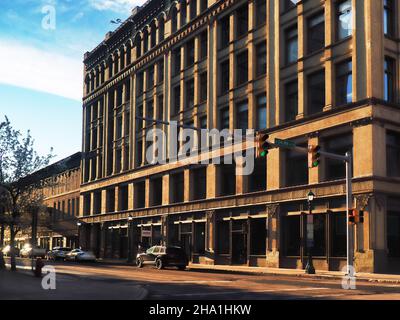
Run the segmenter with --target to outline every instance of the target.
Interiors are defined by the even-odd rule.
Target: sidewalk
[[[215,272],[239,274],[250,275],[272,275],[289,276],[304,277],[326,279],[342,279],[346,275],[342,272],[336,271],[321,271],[317,270],[315,275],[306,275],[304,270],[296,269],[268,268],[240,266],[220,265],[212,265],[194,264],[190,263],[188,267],[189,270],[200,272]],[[374,282],[383,283],[400,284],[400,275],[390,274],[360,273],[356,273],[356,279],[360,281]],[[134,267],[134,264],[129,264],[124,260],[99,260],[99,263],[104,264],[108,264],[128,266]]]

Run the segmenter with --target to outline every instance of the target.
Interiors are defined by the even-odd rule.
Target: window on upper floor
[[[174,95],[173,106],[171,106],[172,115],[176,115],[180,112],[181,94],[181,89],[180,85],[178,85],[174,87]]]
[[[178,29],[178,23],[177,10],[175,6],[173,9],[172,7],[171,16],[171,23],[172,33],[175,33]]]
[[[194,79],[191,79],[185,82],[187,83],[185,84],[186,88],[186,104],[185,108],[188,109],[194,107]]]
[[[180,20],[181,26],[181,27],[185,25],[187,22],[187,6],[186,1],[181,1],[180,12],[181,22]]]
[[[137,95],[139,95],[143,94],[144,90],[144,74],[145,73],[141,72],[139,74],[138,72],[137,79]]]
[[[230,71],[229,60],[226,60],[220,64],[220,93],[222,94],[226,94],[229,90],[229,86],[230,74],[229,69]]]
[[[113,187],[112,189],[108,189],[106,192],[106,212],[108,213],[115,212],[115,190]]]
[[[385,57],[384,66],[384,98],[387,102],[391,102],[392,103],[396,102],[396,69],[396,62],[393,58],[387,57]]]
[[[119,199],[118,207],[118,211],[124,211],[128,210],[128,186],[126,185],[119,187]]]
[[[267,58],[266,41],[263,41],[256,46],[256,76],[258,77],[266,74],[267,68]]]
[[[256,110],[256,118],[257,116],[256,123],[256,130],[262,130],[266,128],[267,126],[267,98],[265,93],[260,95],[256,98],[257,103]]]
[[[208,0],[200,0],[200,11],[203,12],[206,10],[207,10],[208,6]]]
[[[286,185],[287,187],[303,185],[308,185],[308,172],[307,168],[308,164],[308,159],[306,154],[299,153],[295,151],[290,150],[285,152],[286,158],[285,156],[286,165],[285,169]]]
[[[208,75],[207,71],[206,71],[201,74],[200,75],[200,103],[207,101],[208,87]]]
[[[197,15],[197,0],[191,0],[189,6],[190,4],[190,20],[193,20]]]
[[[256,26],[258,27],[264,25],[266,22],[266,12],[267,8],[266,4],[266,0],[256,0]]]
[[[341,1],[336,4],[336,30],[337,40],[341,40],[346,38],[352,35],[353,30],[352,15],[352,5],[351,0],[344,0],[346,1]]]
[[[162,83],[164,80],[164,61],[162,58],[158,63],[158,83]]]
[[[165,38],[165,22],[163,18],[162,17],[159,21],[158,29],[159,31],[159,43],[161,43]]]
[[[149,34],[146,28],[143,33],[143,53],[147,53],[147,52],[149,49]]]
[[[146,197],[145,188],[145,181],[142,181],[135,184],[135,186],[134,191],[135,189],[135,194],[134,205],[135,209],[138,209],[145,208],[145,195]]]
[[[285,62],[286,64],[290,64],[298,61],[298,35],[297,26],[289,28],[285,32],[285,44],[286,42],[285,51]]]
[[[322,141],[324,149],[328,152],[343,155],[347,152],[351,152],[353,148],[353,136],[350,132],[349,134],[344,134],[323,139]],[[328,181],[343,179],[346,177],[346,167],[345,163],[331,159],[327,158],[323,161],[325,161],[325,180]]]
[[[266,190],[266,180],[267,175],[266,170],[266,159],[264,158],[259,158],[255,160],[253,173],[248,177],[250,178],[249,185],[249,192],[254,192]]]
[[[392,131],[388,131],[386,137],[386,149],[387,157],[386,155],[387,176],[390,177],[400,177],[400,133]]]
[[[308,29],[307,32],[307,43],[308,53],[312,53],[325,47],[325,22],[324,11],[315,15],[308,19],[307,24]]]
[[[184,174],[185,173],[182,172],[171,175],[171,182],[172,182],[170,187],[172,187],[172,203],[180,203],[184,201]]]
[[[172,75],[177,76],[181,71],[181,49],[179,48],[177,49],[175,49],[173,53],[174,61],[174,74]]]
[[[192,175],[194,183],[193,184],[193,200],[196,200],[205,199],[206,197],[207,186],[206,181],[206,167],[196,169],[192,170]]]
[[[207,31],[205,31],[200,34],[200,58],[201,60],[207,58],[208,54],[208,35]]]
[[[220,171],[220,175],[219,176],[220,180],[220,184],[219,185],[221,186],[220,193],[221,196],[225,196],[234,195],[236,192],[236,166],[233,162],[233,164],[226,164],[222,163],[219,167]]]
[[[308,88],[307,92],[308,98],[308,115],[316,114],[317,113],[322,112],[325,106],[325,70],[321,70],[308,76],[307,79]]]
[[[221,108],[219,112],[219,129],[221,130],[225,129],[229,129],[230,124],[229,107],[223,107],[225,108]]]
[[[158,114],[156,116],[157,119],[160,120],[164,120],[164,95],[160,95],[159,97],[158,95]]]
[[[352,101],[352,60],[347,60],[336,65],[336,89],[335,87],[336,95],[336,105],[339,106],[351,103]]]
[[[224,17],[220,20],[220,44],[220,49],[222,49],[228,47],[230,40],[230,17],[229,15]]]
[[[150,37],[150,46],[152,49],[155,45],[156,47],[157,39],[157,29],[155,23],[152,23]]]
[[[384,0],[384,34],[391,37],[395,36],[395,31],[396,25],[395,20],[396,22],[395,16],[395,12],[396,8],[395,7],[395,2],[392,0]]]
[[[248,80],[248,51],[246,50],[236,56],[236,72],[237,86],[241,85],[247,82]]]
[[[236,12],[236,22],[237,26],[236,31],[237,38],[239,38],[247,34],[248,33],[249,21],[249,16],[248,5],[246,2],[246,4],[239,8]]]
[[[248,123],[248,102],[247,100],[236,104],[236,128],[234,129],[238,129],[242,130],[242,134],[246,136],[246,130],[249,128]]]
[[[286,122],[296,120],[296,118],[298,114],[298,82],[297,80],[289,82],[285,86],[285,95],[284,93],[285,101],[285,105],[284,118]]]
[[[186,45],[186,67],[189,67],[193,65],[195,61],[195,41],[196,40],[192,39],[188,41]]]
[[[162,177],[158,177],[160,178],[155,178],[151,179],[150,186],[151,184],[151,190],[150,205],[153,206],[158,206],[162,205],[163,191],[163,182]]]
[[[284,11],[285,10],[289,10],[295,7],[296,7],[297,3],[301,0],[283,0]]]

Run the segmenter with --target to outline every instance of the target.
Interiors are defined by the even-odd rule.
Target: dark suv
[[[188,264],[188,259],[185,254],[184,250],[178,247],[153,246],[144,253],[140,253],[137,255],[136,262],[138,267],[141,268],[145,265],[154,265],[160,270],[166,267],[178,267],[179,270],[184,270]]]

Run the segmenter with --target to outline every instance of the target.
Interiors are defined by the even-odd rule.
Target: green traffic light
[[[266,157],[268,153],[268,152],[264,150],[264,152],[263,150],[260,154],[261,157]]]
[[[314,163],[313,161],[313,166],[314,168],[319,166],[320,162],[319,161],[315,161]]]

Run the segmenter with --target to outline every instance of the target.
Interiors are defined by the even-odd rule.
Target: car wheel
[[[143,268],[143,260],[140,258],[138,258],[136,262],[137,267],[139,268]]]
[[[186,266],[182,265],[183,266],[178,266],[178,268],[180,271],[184,271],[186,268]]]
[[[164,267],[164,265],[161,259],[157,259],[156,262],[156,267],[158,270],[162,270]]]

